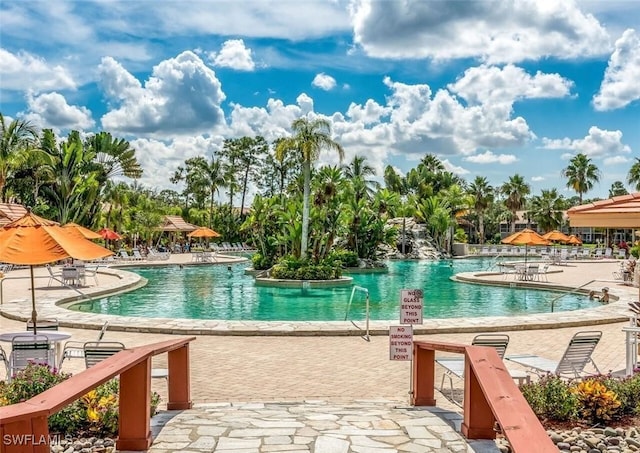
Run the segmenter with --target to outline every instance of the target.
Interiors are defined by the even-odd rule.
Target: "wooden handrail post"
[[[119,410],[119,435],[115,446],[120,451],[125,450],[138,451],[147,450],[151,444],[150,417],[151,389],[151,358],[147,357],[146,359],[120,374]]]
[[[496,419],[481,387],[474,370],[471,366],[469,355],[465,351],[464,391],[463,410],[463,423],[461,429],[464,436],[469,439],[493,439],[497,436],[494,427]]]
[[[168,379],[168,395],[167,410],[183,410],[192,408],[192,402],[190,396],[190,373],[189,350],[189,344],[187,343],[181,347],[168,352],[168,368],[169,372]]]
[[[413,387],[412,404],[418,406],[435,406],[436,402],[434,396],[435,374],[435,350],[421,347],[414,345],[413,350]]]
[[[2,438],[0,441],[0,452],[5,453],[50,453],[50,441],[47,417],[41,415],[26,419],[20,420],[7,424],[2,431]]]

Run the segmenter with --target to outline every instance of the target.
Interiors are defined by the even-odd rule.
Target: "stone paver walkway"
[[[182,412],[165,412],[154,419],[153,431],[157,436],[150,451],[154,453],[187,452],[250,453],[284,452],[293,453],[385,453],[408,452],[498,452],[494,441],[473,441],[468,443],[453,427],[460,424],[462,418],[457,413],[437,408],[419,409],[400,406],[397,402],[382,400],[364,400],[341,404],[324,401],[265,403],[234,403],[200,404],[193,410]]]

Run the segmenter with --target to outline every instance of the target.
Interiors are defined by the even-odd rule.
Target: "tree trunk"
[[[250,166],[248,165],[247,165],[244,177],[243,186],[242,196],[241,200],[240,215],[243,219],[245,198],[247,189]]]
[[[210,201],[209,218],[209,228],[212,228],[213,208],[214,202],[214,196],[215,192],[213,191],[211,191]]]
[[[480,244],[484,244],[484,217],[485,216],[481,215],[479,217],[479,226]]]
[[[310,183],[311,163],[308,159],[303,162],[304,189],[303,196],[303,208],[301,240],[301,254],[300,252],[301,259],[307,259],[308,236],[310,209],[309,203],[310,195]]]

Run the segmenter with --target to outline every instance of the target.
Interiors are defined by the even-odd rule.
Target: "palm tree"
[[[261,135],[254,138],[244,137],[241,140],[239,159],[239,166],[242,172],[242,193],[240,209],[240,216],[244,218],[244,211],[245,201],[249,180],[253,177],[254,169],[259,163],[259,158],[267,152],[268,146],[265,140]]]
[[[360,199],[366,196],[369,200],[379,187],[379,183],[371,179],[367,179],[367,176],[375,176],[376,174],[375,169],[366,163],[366,158],[362,156],[355,156],[349,165],[342,165],[342,170],[346,178],[354,183],[354,188],[359,187],[363,189],[356,191],[356,198]],[[356,181],[361,182],[361,184],[357,184]]]
[[[562,226],[563,218],[563,214],[566,208],[565,201],[558,193],[556,188],[549,190],[542,190],[540,196],[534,196],[531,201],[530,217],[536,222],[540,230],[547,232],[558,229]]]
[[[627,182],[632,185],[635,185],[635,190],[640,191],[640,158],[636,157],[636,160],[629,170]]]
[[[469,193],[473,198],[473,207],[478,218],[478,227],[479,243],[484,245],[485,236],[484,219],[485,213],[493,201],[494,199],[494,189],[488,182],[487,177],[477,176],[469,187]]]
[[[331,138],[331,127],[328,121],[320,118],[312,120],[303,117],[295,120],[292,125],[293,136],[282,141],[276,146],[276,158],[282,160],[287,152],[295,152],[302,155],[304,184],[303,185],[303,205],[302,232],[300,252],[300,256],[304,259],[307,255],[308,239],[309,217],[309,205],[310,191],[311,169],[312,162],[317,160],[322,149],[324,148],[336,150],[341,161],[344,155],[344,150],[342,146]]]
[[[562,172],[562,175],[568,179],[566,186],[574,190],[579,195],[579,203],[582,204],[583,198],[583,194],[593,188],[595,182],[598,182],[600,178],[600,171],[585,154],[580,153],[570,159],[569,164]]]
[[[399,175],[396,171],[390,164],[385,167],[383,179],[385,183],[386,188],[390,190],[399,194],[406,194],[407,190],[406,183],[406,179]]]
[[[85,148],[95,154],[94,161],[101,166],[103,174],[100,179],[108,180],[116,176],[125,176],[131,178],[138,178],[142,176],[143,171],[135,156],[135,149],[131,148],[129,142],[123,139],[119,139],[113,138],[111,134],[107,132],[101,132],[88,138],[85,143]]]
[[[621,181],[615,181],[611,186],[609,190],[609,198],[611,198],[617,196],[628,195],[628,192],[624,185],[625,184]]]
[[[16,119],[7,124],[3,115],[0,112],[0,199],[5,202],[5,189],[8,180],[17,166],[17,158],[20,153],[36,145],[38,137],[35,127],[26,121]]]
[[[517,174],[511,176],[507,182],[503,184],[500,190],[506,197],[505,204],[511,213],[511,232],[515,232],[515,225],[517,218],[516,212],[525,206],[526,197],[530,192],[530,187],[521,175]]]

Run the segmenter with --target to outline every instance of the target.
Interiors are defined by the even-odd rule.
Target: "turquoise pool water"
[[[229,271],[226,265],[142,268],[130,269],[148,279],[148,286],[131,292],[73,305],[72,309],[85,312],[144,317],[243,320],[337,321],[344,320],[352,288],[312,289],[293,289],[258,287],[254,285],[253,277],[244,275],[244,269],[248,263],[233,265]],[[399,317],[398,303],[401,288],[419,288],[424,290],[424,318],[475,317],[550,312],[550,302],[562,293],[524,289],[495,287],[454,282],[449,279],[455,273],[487,269],[489,261],[481,259],[448,261],[390,261],[388,274],[353,274],[354,284],[369,289],[372,320],[393,320]],[[597,306],[598,301],[591,301],[585,296],[567,294],[555,301],[555,312]],[[351,306],[349,319],[365,320],[365,297],[363,292],[356,292]]]

